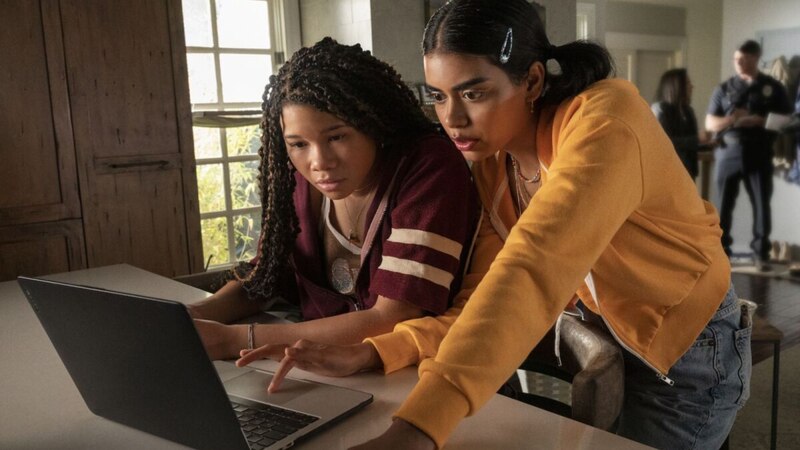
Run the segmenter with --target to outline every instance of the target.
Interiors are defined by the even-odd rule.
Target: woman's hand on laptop
[[[226,325],[215,321],[200,319],[194,319],[195,327],[208,354],[210,359],[215,360],[232,358],[236,356],[238,350],[247,345],[247,325]]]
[[[283,345],[265,345],[253,350],[244,350],[240,352],[241,358],[235,362],[237,366],[242,367],[257,359],[269,358],[281,361],[268,388],[268,393],[276,392],[283,380],[291,369],[295,367],[321,375],[341,377],[351,375],[357,372],[376,369],[382,366],[380,358],[374,347],[368,343],[362,343],[351,345],[336,345],[322,344],[304,340],[300,340],[291,346]]]

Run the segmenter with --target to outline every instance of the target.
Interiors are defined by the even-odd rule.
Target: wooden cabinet
[[[3,162],[0,166],[0,280],[125,262],[168,276],[197,272],[203,267],[183,33],[179,1],[159,0],[124,2],[97,0],[0,0],[0,148]]]

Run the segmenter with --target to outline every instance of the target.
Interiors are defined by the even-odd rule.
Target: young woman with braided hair
[[[713,207],[701,199],[664,131],[634,87],[626,81],[608,78],[612,65],[606,50],[585,41],[552,46],[534,9],[526,0],[450,0],[431,17],[423,39],[425,77],[443,127],[472,166],[480,198],[503,245],[460,313],[446,321],[428,316],[399,324],[393,332],[370,339],[368,343],[326,348],[326,355],[314,352],[314,343],[288,348],[283,366],[296,365],[320,372],[343,374],[338,363],[347,362],[348,353],[374,355],[370,364],[395,366],[390,354],[411,354],[419,361],[420,381],[399,410],[387,432],[357,449],[430,449],[441,447],[460,421],[480,408],[519,366],[568,305],[577,298],[585,316],[607,330],[622,347],[625,361],[625,393],[616,433],[654,447],[668,449],[719,449],[749,394],[751,330],[730,283],[730,265],[720,243],[719,217]],[[479,237],[473,262],[496,250]],[[547,71],[546,62],[558,62],[559,71]],[[253,357],[248,353],[237,364],[245,364]]]
[[[190,307],[198,329],[212,359],[236,357],[240,350],[268,344],[294,343],[300,339],[347,345],[391,330],[397,322],[428,314],[443,314],[458,290],[480,210],[466,161],[446,138],[440,135],[420,110],[417,99],[393,69],[357,46],[344,46],[327,37],[315,45],[298,51],[271,79],[264,92],[260,176],[263,223],[257,258],[210,298]],[[264,302],[278,295],[297,304],[305,321],[289,324],[223,325],[257,313]]]

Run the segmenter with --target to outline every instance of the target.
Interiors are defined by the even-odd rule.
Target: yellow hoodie
[[[619,80],[603,80],[557,106],[536,111],[537,154],[544,169],[542,186],[527,209],[510,231],[507,240],[455,323],[457,313],[428,336],[428,356],[437,355],[420,363],[420,381],[396,415],[422,429],[441,447],[461,419],[477,410],[498,390],[553,324],[576,292],[588,307],[602,316],[618,342],[662,375],[685,353],[720,304],[730,283],[730,266],[721,246],[718,218],[712,206],[698,197],[696,188],[674,151],[670,141],[632,84]],[[492,205],[485,214],[495,229],[503,225],[509,202],[499,200],[507,186],[503,153],[473,166],[483,206]],[[422,332],[404,332],[401,323],[399,337],[419,348]],[[446,332],[437,353],[434,346]],[[373,340],[380,352],[380,338]]]

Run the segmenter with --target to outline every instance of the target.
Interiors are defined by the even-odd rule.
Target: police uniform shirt
[[[707,113],[716,116],[727,116],[733,114],[735,109],[746,109],[748,113],[765,117],[771,112],[785,114],[791,112],[791,104],[786,91],[782,84],[773,78],[764,74],[759,73],[755,79],[750,83],[737,76],[732,77],[717,87],[712,95]],[[760,127],[727,128],[721,132],[724,150],[720,156],[727,158],[733,157],[760,160],[771,160],[771,145],[775,134]]]

